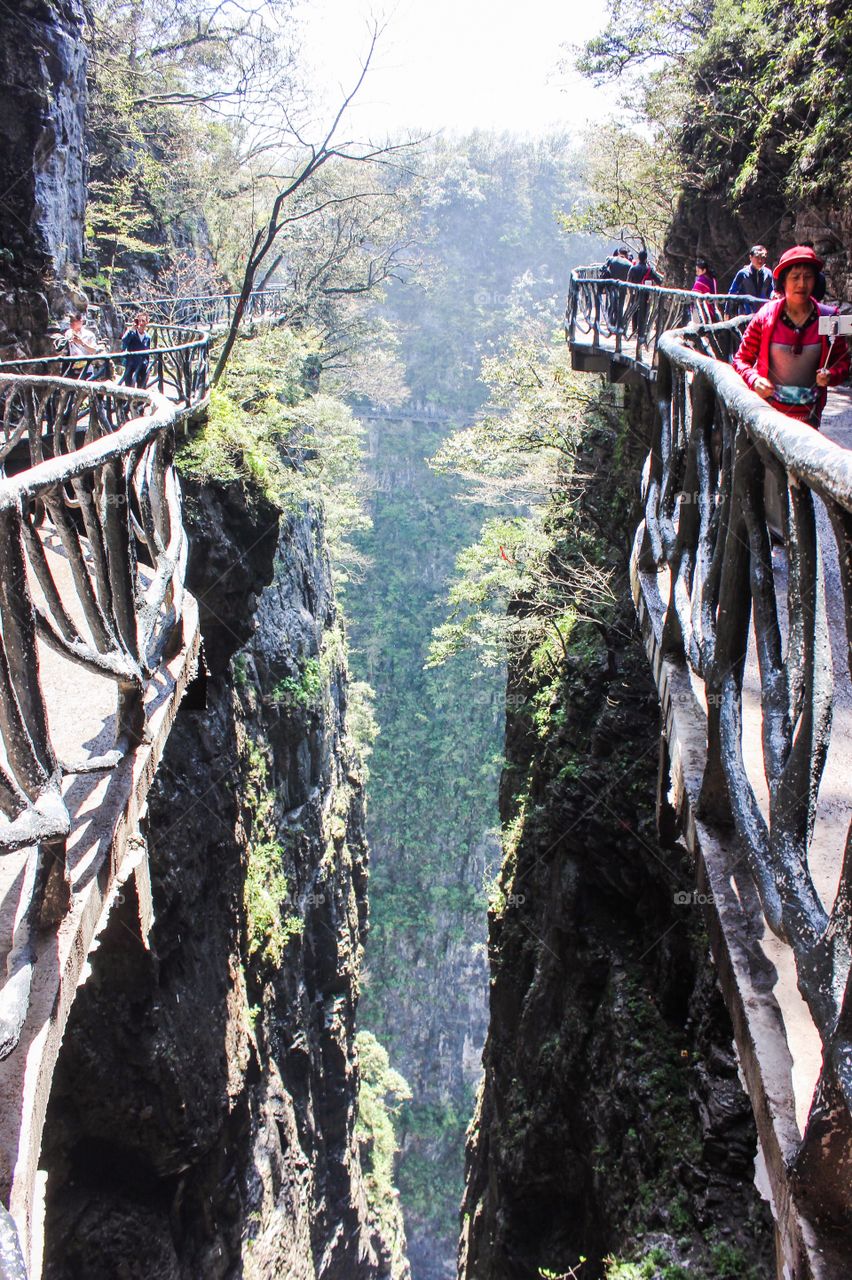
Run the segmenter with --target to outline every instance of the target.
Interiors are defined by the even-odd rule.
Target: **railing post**
[[[615,334],[615,350],[617,354],[621,354],[622,348],[622,338],[625,321],[626,305],[626,296],[627,292],[626,287],[621,281],[617,281],[615,286],[617,291],[617,304]]]

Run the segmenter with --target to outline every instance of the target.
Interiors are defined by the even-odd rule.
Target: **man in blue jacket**
[[[149,359],[148,353],[151,346],[151,337],[147,330],[149,317],[147,313],[141,312],[136,315],[133,327],[129,328],[122,339],[122,349],[128,353],[122,384],[142,388],[146,388]]]
[[[758,311],[765,301],[771,298],[774,286],[772,274],[766,265],[768,255],[766,247],[757,243],[750,251],[750,265],[739,270],[734,277],[729,289],[729,293],[743,296],[743,302],[727,304],[727,314],[731,316],[742,314],[752,314]],[[758,302],[748,301],[750,297],[762,300]]]

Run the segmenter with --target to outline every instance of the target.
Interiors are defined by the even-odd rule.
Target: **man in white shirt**
[[[76,360],[85,360],[90,361],[95,357],[104,353],[106,349],[92,329],[84,326],[82,313],[70,315],[68,329],[66,335],[66,343],[69,356]],[[108,362],[104,362],[97,370],[93,364],[84,365],[81,371],[73,368],[70,372],[70,376],[80,376],[87,380],[109,376]]]

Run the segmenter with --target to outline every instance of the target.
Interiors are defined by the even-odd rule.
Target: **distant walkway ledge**
[[[185,588],[188,547],[174,457],[175,429],[207,405],[211,331],[233,314],[234,298],[168,299],[170,311],[153,328],[143,390],[92,379],[109,359],[121,369],[126,352],[102,353],[91,360],[73,360],[67,355],[0,364],[0,953],[6,972],[0,995],[0,1189],[8,1214],[0,1213],[0,1278],[38,1280],[41,1272],[44,1181],[38,1171],[43,1126],[58,1052],[88,953],[118,899],[144,946],[154,917],[143,816],[146,799],[179,704],[197,666],[200,640],[197,604]],[[275,318],[283,296],[268,290],[249,299],[244,318]]]
[[[634,599],[662,705],[664,729],[657,814],[663,839],[683,839],[695,859],[695,886],[672,885],[674,912],[703,909],[761,1142],[759,1183],[770,1195],[776,1226],[779,1280],[846,1280],[852,1273],[852,999],[849,992],[852,927],[852,842],[849,823],[852,768],[852,456],[852,412],[847,395],[831,395],[821,433],[779,413],[749,389],[727,362],[748,318],[718,322],[726,298],[649,286],[620,286],[591,266],[573,271],[565,325],[574,367],[649,386],[655,407],[653,434],[641,481],[644,515],[636,531],[631,570]]]

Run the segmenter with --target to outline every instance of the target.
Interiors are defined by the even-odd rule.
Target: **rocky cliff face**
[[[13,6],[4,6],[0,19],[0,189],[3,193],[0,226],[0,356],[45,350],[45,330],[50,319],[61,313],[70,295],[68,283],[76,277],[82,255],[86,196],[85,177],[85,141],[86,51],[84,39],[84,12],[81,0],[21,0]]]
[[[721,290],[727,289],[735,271],[748,263],[747,250],[753,243],[764,243],[769,251],[770,262],[774,264],[786,248],[802,242],[812,243],[824,262],[830,298],[848,299],[852,294],[852,217],[847,209],[829,204],[806,206],[794,212],[773,190],[763,192],[760,199],[744,203],[734,210],[730,207],[727,187],[714,192],[690,192],[680,201],[666,240],[667,282],[682,287],[690,287],[694,278],[694,261],[697,251],[705,254],[713,264]]]
[[[190,586],[201,602],[209,676],[193,685],[179,714],[150,799],[147,833],[153,877],[155,924],[146,950],[128,924],[136,904],[118,904],[91,960],[91,975],[76,1000],[55,1076],[42,1161],[48,1174],[45,1276],[53,1280],[124,1277],[370,1280],[406,1272],[382,1238],[367,1207],[355,1128],[358,1074],[354,1042],[359,966],[367,920],[367,867],[361,775],[346,725],[347,681],[339,618],[332,592],[321,520],[311,508],[285,515],[259,495],[236,484],[188,489],[187,504],[192,543]]]
[[[513,712],[507,723],[507,765],[500,796],[506,843],[499,909],[490,914],[491,1020],[485,1055],[485,1078],[469,1143],[460,1268],[462,1280],[537,1280],[544,1274],[590,1280],[603,1275],[607,1254],[611,1276],[755,1280],[770,1273],[771,1239],[768,1215],[752,1185],[755,1138],[748,1102],[739,1085],[729,1022],[715,981],[688,858],[677,842],[662,843],[657,831],[654,804],[660,729],[657,698],[634,624],[625,575],[632,519],[630,495],[643,451],[643,404],[633,401],[618,442],[591,434],[579,470],[593,477],[578,518],[586,540],[602,529],[616,533],[612,562],[619,571],[622,603],[602,634],[591,628],[575,629],[558,686],[544,699],[543,674],[520,668],[510,673]],[[616,1271],[616,1259],[633,1259],[636,1267]]]

